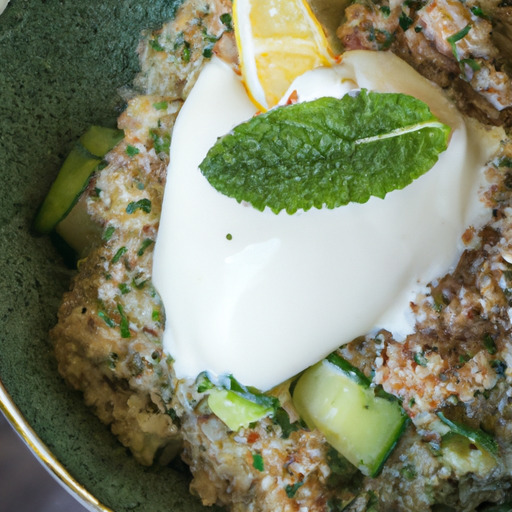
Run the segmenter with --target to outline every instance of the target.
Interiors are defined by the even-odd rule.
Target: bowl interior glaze
[[[0,379],[27,422],[73,477],[101,502],[116,512],[135,511],[195,511],[206,510],[188,492],[189,477],[181,467],[141,467],[83,404],[81,395],[68,389],[58,374],[48,333],[56,321],[56,314],[62,294],[68,287],[71,273],[48,238],[36,236],[30,229],[34,215],[66,155],[77,138],[92,124],[112,126],[124,105],[117,91],[130,83],[137,70],[136,46],[143,29],[156,26],[173,15],[177,2],[172,0],[89,0],[85,2],[70,0],[12,0],[0,18],[0,152],[1,159],[0,230],[1,241],[0,264],[2,275],[0,282]]]

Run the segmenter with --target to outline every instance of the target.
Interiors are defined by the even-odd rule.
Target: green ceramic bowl
[[[113,126],[123,105],[116,90],[129,84],[137,70],[136,46],[142,29],[157,26],[172,15],[177,2],[173,0],[87,0],[12,0],[0,18],[0,232],[1,240],[0,263],[0,384],[0,406],[37,455],[75,495],[92,510],[171,512],[206,510],[188,492],[188,477],[183,467],[146,468],[138,465],[110,433],[83,404],[81,395],[69,390],[58,374],[47,331],[56,323],[56,314],[62,293],[67,289],[71,273],[48,238],[36,236],[30,229],[34,215],[72,144],[90,124]]]

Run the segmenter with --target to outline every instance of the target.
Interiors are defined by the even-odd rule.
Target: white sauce
[[[266,390],[300,372],[342,344],[378,328],[387,328],[400,338],[413,330],[413,320],[408,304],[423,285],[447,272],[456,262],[462,251],[460,238],[467,226],[483,224],[489,213],[477,199],[477,192],[483,181],[481,168],[496,148],[496,143],[466,124],[440,91],[392,54],[356,51],[347,53],[339,67],[311,71],[292,86],[303,100],[316,95],[342,94],[355,87],[412,94],[428,103],[435,114],[453,128],[451,143],[434,168],[405,189],[390,193],[384,200],[373,198],[365,204],[352,204],[332,210],[312,210],[291,215],[257,211],[215,191],[197,168],[216,139],[256,113],[236,73],[216,58],[206,66],[181,111],[174,129],[162,217],[155,251],[153,277],[166,309],[165,350],[175,358],[177,376],[194,378],[205,369],[215,374],[232,373],[240,382]]]

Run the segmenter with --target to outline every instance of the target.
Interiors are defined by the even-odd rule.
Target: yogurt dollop
[[[232,374],[242,383],[266,390],[295,375],[341,345],[378,328],[385,328],[400,338],[413,330],[414,320],[408,304],[425,284],[454,267],[463,249],[460,237],[469,225],[480,226],[491,214],[477,198],[484,181],[482,168],[497,148],[497,141],[472,125],[468,125],[441,91],[392,54],[358,51],[346,53],[340,65],[308,72],[291,85],[301,101],[329,95],[339,97],[356,88],[411,94],[427,103],[437,117],[452,128],[451,144],[431,170],[404,189],[390,192],[385,199],[371,198],[367,203],[295,213],[260,211],[216,192],[197,168],[216,139],[256,113],[238,76],[226,64],[214,58],[206,65],[179,115],[174,128],[162,216],[154,255],[153,278],[166,310],[164,348],[174,359],[178,377],[193,378],[205,370],[217,375]]]

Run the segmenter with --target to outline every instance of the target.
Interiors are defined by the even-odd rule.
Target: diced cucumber
[[[468,473],[472,473],[482,477],[490,473],[496,466],[497,462],[494,456],[486,450],[475,444],[471,440],[464,436],[450,432],[443,437],[441,445],[441,454],[446,463],[452,467],[460,476]]]
[[[103,230],[102,226],[92,220],[87,211],[87,205],[86,196],[82,194],[71,210],[64,218],[64,219],[55,226],[55,230],[75,252],[79,259],[84,257],[89,251],[101,238]]]
[[[474,429],[463,424],[449,419],[441,412],[438,412],[437,415],[443,423],[447,425],[453,433],[457,434],[466,438],[472,443],[481,448],[494,455],[498,453],[498,445],[492,436],[480,429]]]
[[[107,128],[93,126],[84,134],[65,160],[56,179],[52,185],[36,216],[34,223],[35,230],[43,234],[49,234],[55,227],[71,210],[77,202],[88,183],[91,175],[102,161],[103,156],[123,138],[123,131]]]
[[[213,413],[219,417],[231,430],[236,431],[242,427],[247,427],[252,423],[261,419],[273,413],[274,409],[273,407],[253,402],[241,396],[233,391],[220,388],[215,388],[210,391],[208,398],[208,404]]]
[[[293,395],[293,402],[298,412],[311,429],[315,427],[324,434],[328,442],[363,473],[368,476],[376,476],[404,431],[408,418],[397,400],[376,396],[370,382],[362,373],[336,354],[307,369],[297,382]]]
[[[121,141],[124,135],[122,130],[107,128],[93,125],[80,137],[79,142],[88,152],[97,157],[102,158],[114,147]]]

